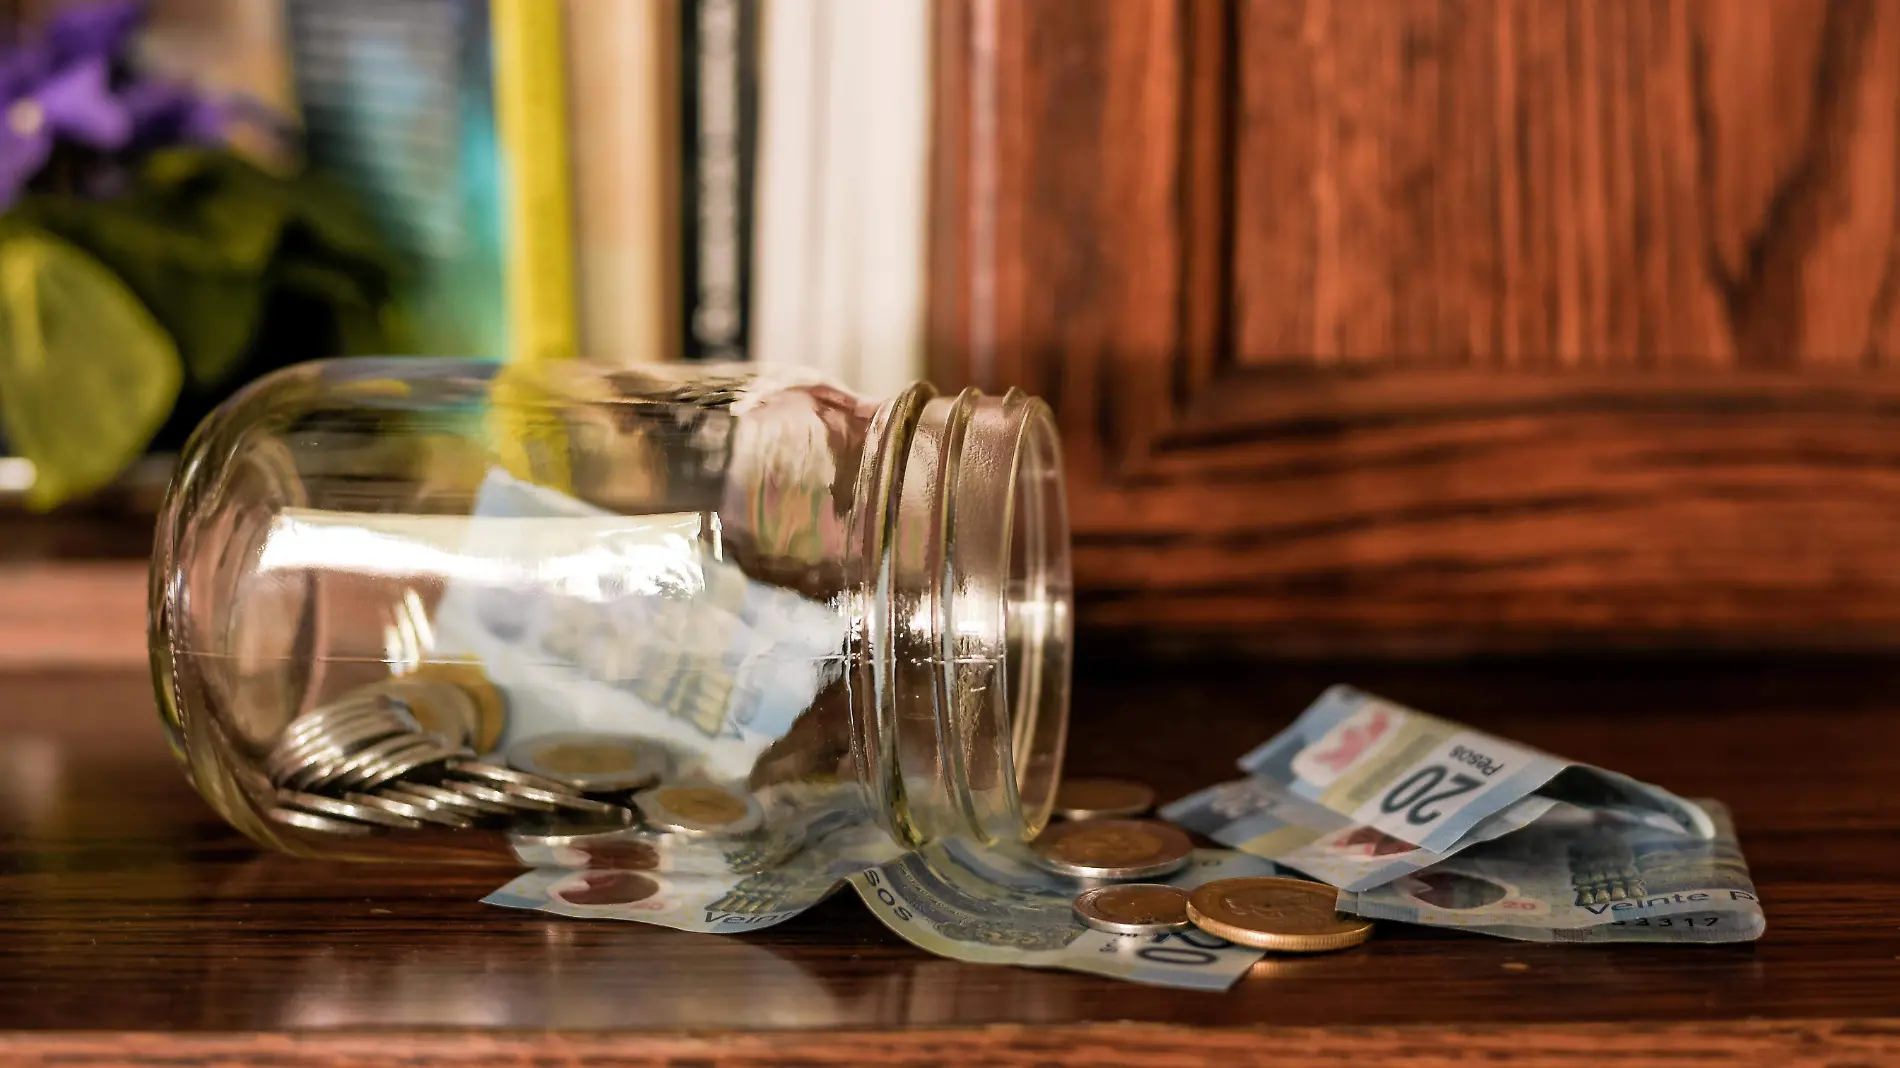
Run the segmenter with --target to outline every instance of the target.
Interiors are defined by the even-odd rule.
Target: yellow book
[[[506,176],[504,216],[505,236],[503,264],[508,308],[508,355],[511,360],[534,363],[575,357],[579,349],[574,294],[574,267],[564,44],[563,5],[555,0],[490,0],[497,138]]]

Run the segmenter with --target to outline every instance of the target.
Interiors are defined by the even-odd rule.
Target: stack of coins
[[[1031,846],[1036,862],[1047,870],[1093,884],[1074,899],[1075,913],[1089,928],[1121,935],[1152,936],[1192,927],[1234,943],[1277,952],[1310,953],[1344,949],[1367,941],[1372,931],[1372,922],[1336,911],[1337,891],[1329,885],[1279,877],[1256,877],[1216,880],[1191,891],[1176,886],[1138,881],[1171,875],[1189,864],[1193,842],[1173,825],[1151,820],[1114,818],[1146,812],[1153,802],[1153,792],[1141,784],[1120,780],[1079,780],[1059,789],[1055,814],[1071,822],[1054,824]]]
[[[636,817],[620,828],[603,830],[560,818],[513,827],[511,837],[516,846],[557,850],[565,862],[587,863],[678,862],[677,852],[695,839],[747,839],[763,827],[766,813],[752,794],[690,776],[683,778],[675,755],[663,745],[638,735],[572,731],[538,735],[510,744],[501,757],[511,769],[549,781],[593,800],[627,806]],[[721,867],[746,854],[717,854]]]
[[[588,797],[560,781],[477,760],[469,734],[484,720],[471,695],[450,681],[400,677],[355,690],[292,721],[265,762],[276,792],[274,805],[264,813],[271,820],[301,829],[339,834],[368,834],[381,831],[504,825],[556,815],[598,830],[629,825],[635,820],[631,808]]]

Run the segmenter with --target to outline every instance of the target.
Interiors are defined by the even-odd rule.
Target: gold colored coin
[[[1187,904],[1187,914],[1195,926],[1208,933],[1241,945],[1284,952],[1324,952],[1348,948],[1368,940],[1374,926],[1369,920],[1337,912],[1337,890],[1328,885],[1278,877],[1248,877],[1217,880],[1194,890]]]
[[[706,824],[722,824],[736,822],[746,815],[747,809],[743,802],[723,790],[707,787],[676,787],[661,790],[657,797],[658,803],[683,818]]]
[[[1107,778],[1066,779],[1058,787],[1054,804],[1054,814],[1065,819],[1079,820],[1142,816],[1152,808],[1155,800],[1154,790],[1144,784],[1130,780]]]
[[[445,682],[456,686],[468,696],[477,711],[478,722],[473,725],[469,743],[479,753],[491,753],[505,728],[508,717],[507,699],[477,663],[464,661],[438,661],[420,663],[406,677]]]
[[[631,746],[615,744],[599,745],[587,745],[571,743],[561,743],[536,751],[535,756],[538,762],[553,770],[570,773],[597,774],[619,771],[633,764],[638,754]]]
[[[1143,820],[1091,820],[1050,826],[1031,846],[1038,863],[1050,871],[1081,878],[1133,880],[1168,874],[1185,866],[1192,855],[1192,843],[1183,832],[1169,824]]]
[[[1095,929],[1118,934],[1144,935],[1164,933],[1189,926],[1186,908],[1189,892],[1166,884],[1131,883],[1099,887],[1086,891],[1075,899],[1074,908],[1085,924]]]

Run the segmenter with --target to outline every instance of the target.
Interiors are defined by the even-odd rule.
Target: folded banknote
[[[1343,686],[1327,690],[1286,729],[1239,760],[1243,770],[1342,817],[1349,826],[1363,827],[1436,854],[1447,855],[1484,833],[1478,829],[1532,794],[1588,808],[1615,810],[1660,829],[1703,840],[1714,835],[1711,816],[1692,802],[1622,774],[1573,762]],[[1522,819],[1522,810],[1506,820]]]
[[[1726,808],[1710,799],[1698,805],[1712,818],[1715,834],[1706,840],[1676,833],[1615,810],[1562,806],[1517,833],[1473,846],[1451,858],[1369,890],[1340,894],[1340,909],[1369,918],[1471,930],[1516,940],[1579,942],[1737,942],[1760,938],[1766,923]]]
[[[1286,786],[1265,778],[1254,777],[1213,786],[1161,808],[1160,816],[1247,853],[1273,860],[1347,891],[1367,890],[1437,863],[1464,848],[1526,827],[1561,803],[1536,795],[1524,797],[1476,824],[1451,850],[1440,852],[1416,846],[1293,794]]]

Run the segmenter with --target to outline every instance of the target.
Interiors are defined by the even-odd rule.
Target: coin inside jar
[[[1261,876],[1215,880],[1192,892],[1187,905],[1188,917],[1200,930],[1243,946],[1286,952],[1322,952],[1347,948],[1368,940],[1373,928],[1371,921],[1336,911],[1338,890],[1328,885],[1287,878]]]
[[[1032,854],[1038,864],[1047,870],[1077,878],[1113,880],[1134,880],[1166,875],[1186,867],[1192,855],[1192,843],[1185,833],[1170,824],[1147,820],[1092,820],[1052,825],[1032,843]]]
[[[666,774],[670,762],[666,750],[651,742],[632,736],[579,732],[570,732],[536,736],[511,745],[505,753],[505,762],[512,768],[558,782],[585,793],[606,793],[640,789],[654,785]]]
[[[446,682],[461,689],[472,703],[476,716],[468,743],[479,752],[486,753],[492,751],[506,725],[508,714],[506,699],[478,664],[462,661],[429,661],[417,665],[408,677]]]
[[[758,828],[763,821],[763,809],[749,796],[710,785],[676,785],[661,787],[636,795],[634,801],[650,824],[657,829],[704,835],[734,835],[747,833]]]
[[[1079,820],[1133,817],[1143,815],[1153,807],[1155,800],[1154,790],[1144,784],[1130,780],[1109,778],[1066,779],[1058,786],[1052,814],[1064,819]]]
[[[1189,894],[1183,889],[1163,884],[1145,883],[1128,883],[1095,888],[1085,891],[1075,899],[1074,910],[1088,927],[1111,933],[1129,935],[1161,934],[1187,927],[1190,923],[1186,910]]]

